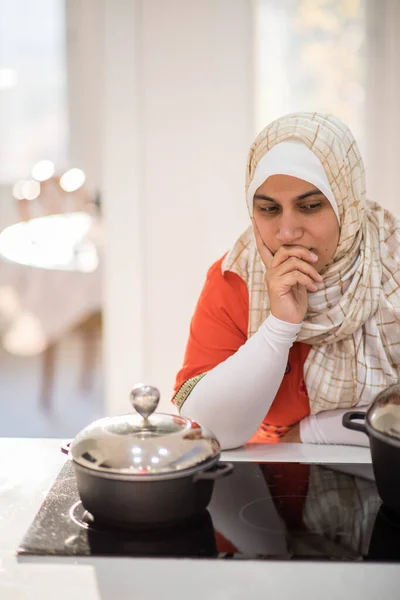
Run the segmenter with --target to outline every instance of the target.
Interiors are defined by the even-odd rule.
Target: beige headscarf
[[[310,295],[307,315],[297,339],[312,346],[304,367],[305,380],[310,400],[311,412],[369,404],[379,391],[398,380],[400,371],[400,221],[377,204],[366,200],[364,166],[356,143],[349,129],[337,118],[331,115],[314,113],[299,113],[285,116],[273,122],[260,133],[251,147],[248,159],[246,177],[246,192],[252,181],[257,164],[266,153],[278,143],[291,138],[297,138],[307,145],[318,158],[325,171],[338,208],[340,223],[340,239],[332,262],[324,272],[324,280],[318,291]],[[265,279],[266,269],[257,251],[251,226],[238,240],[223,261],[222,270],[236,272],[247,284],[249,292],[249,315],[248,336],[253,335],[269,314],[269,302]]]

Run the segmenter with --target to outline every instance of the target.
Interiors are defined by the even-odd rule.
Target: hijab
[[[256,138],[249,152],[246,171],[246,196],[251,217],[254,192],[269,175],[279,173],[295,176],[308,181],[320,189],[331,203],[340,224],[339,241],[331,263],[323,270],[324,279],[317,291],[309,295],[308,309],[297,340],[312,345],[304,367],[304,377],[310,401],[311,413],[338,408],[368,405],[379,391],[398,380],[400,368],[400,221],[379,205],[366,199],[364,166],[357,144],[349,128],[333,115],[314,113],[294,113],[276,120],[266,127]],[[253,230],[250,226],[240,237],[223,261],[222,270],[235,272],[246,282],[249,293],[249,313],[248,336],[253,335],[270,312],[268,293],[265,281],[266,268],[257,251]],[[309,150],[316,160],[303,150]]]
[[[335,213],[340,226],[340,221],[337,204],[333,193],[330,187],[328,179],[320,161],[310,149],[301,141],[297,139],[288,139],[279,143],[264,155],[257,165],[246,195],[248,210],[251,218],[253,215],[253,200],[255,192],[270,176],[278,174],[283,175],[289,175],[310,183],[320,190],[329,201]]]

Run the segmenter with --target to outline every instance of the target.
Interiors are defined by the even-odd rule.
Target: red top
[[[175,391],[187,380],[210,370],[236,352],[247,340],[249,301],[247,285],[237,274],[228,271],[223,274],[221,268],[223,257],[210,268],[191,322],[189,337],[184,358],[184,363],[176,378]],[[303,377],[303,367],[310,349],[309,345],[299,342],[295,342],[289,352],[288,365],[279,389],[271,406],[259,429],[249,442],[272,442],[288,431],[291,426],[310,414],[308,395]]]

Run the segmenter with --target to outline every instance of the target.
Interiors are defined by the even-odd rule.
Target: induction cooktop
[[[251,462],[235,462],[232,474],[216,481],[212,498],[207,510],[196,518],[174,526],[157,529],[131,530],[117,530],[95,520],[85,509],[80,501],[72,462],[66,461],[17,550],[19,559],[68,556],[77,557],[112,556],[153,557],[175,557],[242,560],[257,560],[400,561],[400,518],[386,509],[379,497],[373,475],[372,466],[368,464],[322,464]]]

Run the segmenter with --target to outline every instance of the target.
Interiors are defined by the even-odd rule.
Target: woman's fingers
[[[293,257],[299,258],[312,264],[318,261],[318,256],[314,253],[303,246],[288,246],[282,245],[275,254],[272,266],[276,267],[289,259]]]
[[[316,282],[322,282],[323,278],[316,270],[313,266],[306,262],[294,256],[290,256],[286,261],[282,263],[277,267],[274,268],[274,274],[279,277],[280,276],[295,270],[300,271],[307,275]]]
[[[261,258],[267,268],[270,269],[275,268],[284,263],[288,262],[293,265],[289,268],[295,268],[295,263],[291,260],[296,258],[306,262],[306,264],[311,264],[318,261],[318,256],[313,252],[302,246],[281,246],[274,255],[264,242],[261,236],[256,220],[253,217],[253,227],[257,248]],[[313,272],[315,275],[314,279],[321,281],[323,278],[318,275],[316,270],[312,269],[309,273]]]
[[[283,245],[273,254],[263,241],[256,221],[253,217],[253,228],[258,251],[263,262],[267,268],[266,279],[270,299],[271,311],[276,317],[289,322],[302,322],[307,309],[307,292],[316,292],[319,287],[315,284],[320,283],[323,279],[312,264],[318,262],[318,256],[307,248],[303,246],[287,246]]]
[[[288,292],[293,286],[298,284],[304,287],[311,292],[315,292],[318,288],[313,279],[301,271],[297,270],[293,270],[275,279],[276,285],[280,288],[283,293]]]

